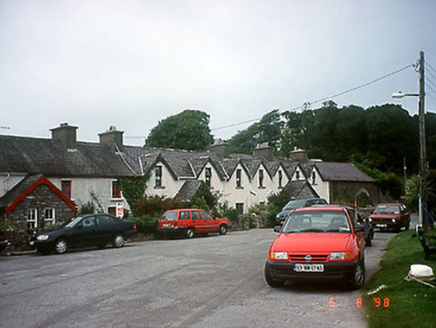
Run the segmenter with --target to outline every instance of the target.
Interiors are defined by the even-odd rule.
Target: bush
[[[158,218],[153,216],[142,216],[138,217],[134,217],[130,218],[130,220],[136,223],[138,233],[147,234],[155,234],[157,231],[157,222]]]

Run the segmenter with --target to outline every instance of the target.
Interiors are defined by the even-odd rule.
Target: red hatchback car
[[[300,279],[331,279],[344,280],[353,289],[360,289],[365,283],[365,263],[364,254],[365,242],[363,236],[364,227],[355,222],[355,213],[353,209],[345,206],[331,206],[330,205],[296,209],[289,217],[281,229],[279,235],[270,247],[268,259],[265,266],[265,278],[270,287],[282,287],[287,280]]]
[[[225,235],[227,232],[230,225],[230,220],[215,217],[205,210],[195,209],[178,209],[176,210],[170,210],[164,213],[164,215],[158,220],[157,227],[157,232],[164,234],[182,234],[189,238],[194,237],[194,234],[199,233],[206,235],[212,232],[217,232],[221,235]]]

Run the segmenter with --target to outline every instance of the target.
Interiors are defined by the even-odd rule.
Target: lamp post
[[[418,67],[419,79],[419,93],[402,93],[400,92],[392,94],[392,98],[401,98],[410,96],[419,97],[418,107],[419,123],[419,130],[420,152],[420,176],[419,209],[419,222],[422,226],[424,222],[423,218],[422,203],[422,199],[425,199],[425,190],[424,185],[427,172],[426,148],[425,135],[425,90],[424,67],[424,52],[420,51],[420,58],[417,63]],[[424,229],[426,232],[426,225],[424,225]]]

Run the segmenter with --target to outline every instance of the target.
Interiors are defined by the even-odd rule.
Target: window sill
[[[154,189],[165,189],[165,187],[163,186],[155,186]]]

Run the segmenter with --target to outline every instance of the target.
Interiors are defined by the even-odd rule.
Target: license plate
[[[322,264],[308,264],[296,263],[294,266],[294,271],[299,272],[324,272],[324,265]]]
[[[376,224],[376,227],[381,228],[387,228],[387,224]]]
[[[163,226],[164,228],[169,227],[171,227],[171,224],[169,223],[165,223],[167,224],[163,224]]]

